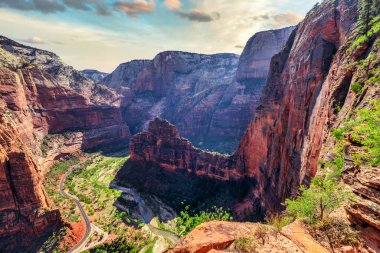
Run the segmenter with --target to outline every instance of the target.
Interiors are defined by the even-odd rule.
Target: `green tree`
[[[343,203],[351,198],[351,192],[339,181],[339,177],[336,173],[332,172],[323,177],[324,176],[316,176],[312,181],[309,188],[302,186],[300,188],[300,196],[295,199],[287,199],[285,203],[287,210],[291,216],[306,221],[315,228],[320,227],[328,241],[333,252],[334,252],[331,230],[327,230],[326,226],[330,221],[330,215],[333,211],[338,209]]]
[[[359,21],[360,23],[363,27],[363,33],[367,36],[370,29],[370,23],[373,18],[380,14],[380,0],[360,0],[359,3]]]
[[[181,236],[183,236],[189,233],[196,227],[202,223],[209,221],[217,220],[224,221],[228,221],[232,220],[232,216],[226,211],[225,211],[221,208],[214,207],[209,211],[210,210],[204,211],[202,211],[198,214],[190,214],[189,211],[190,207],[189,206],[185,206],[184,210],[180,212],[180,214],[178,218],[177,216],[176,223],[176,233]]]

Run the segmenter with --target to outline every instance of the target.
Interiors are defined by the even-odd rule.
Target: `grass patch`
[[[335,136],[338,143],[337,147],[344,145],[344,142],[348,142],[352,144],[360,147],[360,149],[352,154],[355,164],[364,164],[372,166],[378,166],[380,163],[380,100],[371,101],[369,108],[364,108],[354,111],[350,119],[344,122],[341,127],[333,131],[333,135]],[[338,167],[343,167],[343,158],[335,158],[334,162]],[[346,139],[343,137],[346,136]]]

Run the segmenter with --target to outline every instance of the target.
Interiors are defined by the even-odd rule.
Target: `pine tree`
[[[364,34],[367,34],[369,30],[369,24],[371,20],[371,8],[373,3],[372,0],[360,0],[359,3],[359,19],[360,23],[364,26]],[[377,0],[374,0],[374,2],[377,2]]]
[[[363,33],[368,35],[368,31],[370,30],[370,24],[371,20],[380,14],[380,0],[359,0],[359,21],[360,23],[363,27]]]
[[[380,0],[372,0],[371,11],[371,18],[373,18],[380,14]]]

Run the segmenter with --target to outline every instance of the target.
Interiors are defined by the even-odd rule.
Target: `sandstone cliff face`
[[[255,185],[255,181],[249,178],[244,177],[236,170],[234,170],[235,161],[232,157],[204,151],[194,147],[188,140],[180,137],[176,127],[165,120],[155,118],[149,125],[147,130],[134,136],[130,143],[130,159],[117,174],[116,179],[119,185],[130,185],[139,191],[146,193],[153,194],[157,196],[177,211],[181,211],[183,207],[182,202],[184,201],[195,210],[202,210],[218,206],[229,208],[244,200],[248,193],[252,190]]]
[[[340,0],[342,1],[326,1],[312,10],[298,26],[296,31],[291,35],[286,48],[272,59],[270,73],[260,105],[236,153],[238,163],[237,167],[247,168],[248,175],[258,179],[260,187],[258,192],[264,208],[268,210],[280,208],[279,204],[288,196],[295,194],[300,184],[309,180],[316,172],[318,159],[332,104],[337,98],[332,95],[331,91],[345,81],[345,75],[337,72],[329,66],[340,66],[341,57],[336,56],[336,52],[340,46],[344,44],[356,21],[357,9],[356,1]],[[344,99],[346,94],[342,94]]]
[[[122,119],[120,108],[115,105],[120,105],[120,97],[114,92],[105,87],[95,85],[70,67],[64,66],[59,66],[59,62],[52,53],[26,47],[2,37],[0,41],[0,143],[0,173],[2,178],[0,185],[2,192],[0,200],[0,241],[2,247],[10,251],[19,250],[28,244],[33,248],[38,242],[37,238],[44,235],[61,222],[58,211],[52,210],[42,186],[42,173],[56,159],[64,155],[99,146],[114,143],[124,143],[128,141],[130,131]],[[55,61],[50,69],[44,60],[47,56],[52,57],[48,62]],[[52,73],[55,68],[60,70],[56,73]],[[56,138],[62,142],[55,142]],[[29,240],[22,240],[24,236]],[[79,82],[83,81],[83,86]],[[109,100],[109,104],[104,103]]]
[[[16,248],[20,251],[24,246],[29,246],[28,250],[34,250],[34,246],[38,244],[37,239],[50,231],[52,231],[63,224],[58,210],[50,210],[48,201],[42,185],[41,175],[37,165],[33,159],[33,156],[27,148],[23,141],[11,114],[4,103],[0,100],[0,202],[0,248],[6,252],[15,252]]]
[[[242,56],[230,54],[204,55],[190,53],[169,51],[158,54],[152,61],[134,61],[120,65],[115,71],[104,79],[101,83],[119,90],[125,97],[123,103],[125,119],[132,132],[136,133],[146,129],[148,122],[156,117],[166,118],[177,127],[181,135],[191,140],[196,146],[221,152],[233,153],[249,122],[259,99],[266,79],[271,57],[280,50],[285,43],[293,27],[279,30],[263,32],[253,37],[247,44]]]
[[[223,156],[203,151],[192,146],[192,144],[186,139],[180,137],[176,127],[168,122],[168,121],[157,118],[150,123],[146,132],[140,133],[134,136],[130,146],[130,156],[133,161],[152,161],[156,163],[166,170],[174,172],[178,169],[194,173],[199,176],[205,176],[222,180],[227,180],[239,177],[231,170],[232,160],[227,156]]]
[[[106,85],[107,86],[118,90],[122,88],[122,87],[126,87],[131,88],[132,84],[143,71],[151,62],[150,60],[134,60],[132,61],[120,64],[112,73],[108,75],[102,80],[100,80],[102,84]]]
[[[330,106],[322,106],[316,115],[327,117],[328,130],[325,134],[320,156],[321,167],[328,170],[337,159],[342,158],[343,182],[351,188],[356,197],[352,203],[346,207],[350,219],[357,229],[362,231],[362,235],[367,246],[375,252],[380,251],[380,204],[379,199],[380,193],[379,162],[370,162],[366,155],[374,151],[366,145],[364,140],[375,138],[378,144],[379,133],[380,107],[380,32],[376,33],[371,38],[355,47],[352,40],[345,44],[337,53],[339,60],[331,67],[337,77],[329,80],[330,90],[325,97],[330,97]],[[340,141],[331,131],[343,129],[350,123],[356,125],[352,129],[344,130]],[[363,110],[368,112],[369,118],[375,122],[372,126],[366,121],[362,122],[360,114]],[[362,127],[367,125],[371,128],[355,137]],[[355,84],[362,86],[361,91],[355,90]],[[378,158],[378,151],[373,155]],[[338,104],[340,110],[336,109]]]
[[[291,33],[295,28],[294,26],[281,29],[259,32],[250,38],[245,47],[239,60],[239,66],[237,72],[237,79],[241,82],[245,82],[249,81],[254,82],[261,83],[265,84],[269,72],[270,62],[273,56],[282,50],[288,39]]]

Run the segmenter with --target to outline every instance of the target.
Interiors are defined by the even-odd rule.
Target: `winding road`
[[[60,185],[60,193],[65,196],[66,196],[75,202],[76,205],[79,209],[82,217],[85,222],[86,226],[86,231],[83,237],[79,243],[75,245],[72,249],[67,252],[69,253],[73,253],[84,246],[89,237],[91,233],[91,223],[84,209],[79,200],[75,197],[69,194],[64,191],[64,184],[67,177],[75,168],[70,168],[64,175],[61,180]]]

